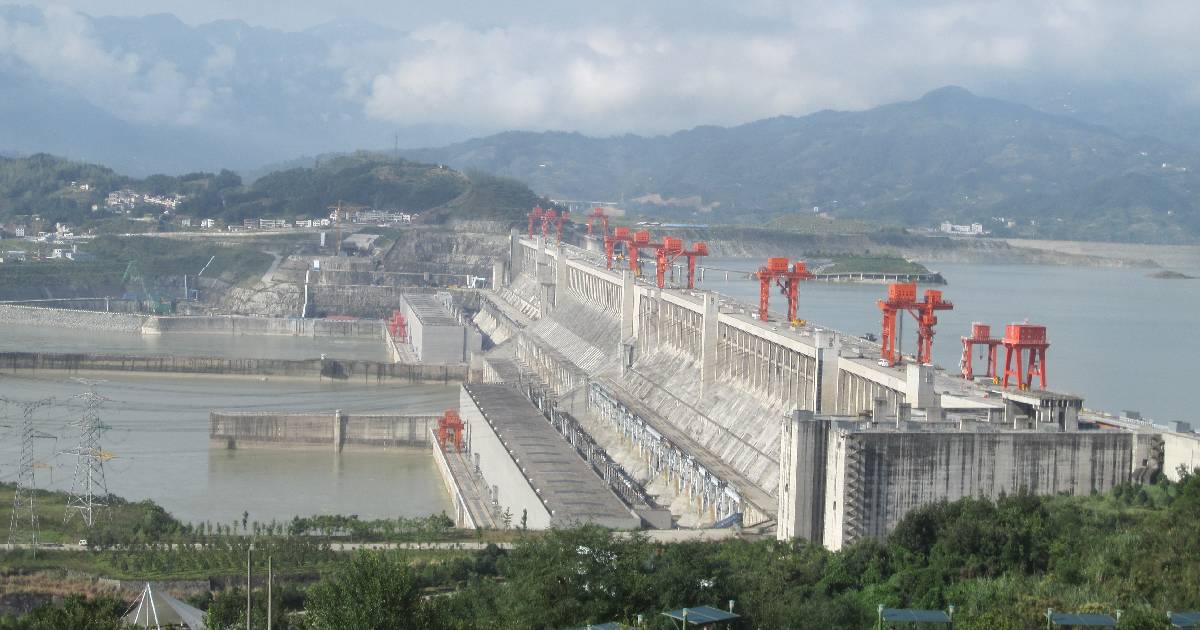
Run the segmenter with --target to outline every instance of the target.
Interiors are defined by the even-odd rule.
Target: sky
[[[365,119],[392,124],[455,124],[482,130],[549,129],[601,134],[664,133],[701,124],[730,125],[782,114],[800,115],[823,109],[860,109],[911,98],[943,85],[958,84],[977,90],[1014,81],[1149,82],[1167,86],[1179,98],[1200,103],[1200,55],[1194,54],[1200,2],[1173,0],[1139,3],[1108,1],[1053,0],[876,2],[863,0],[778,2],[774,0],[549,2],[477,0],[449,3],[360,0],[353,2],[312,2],[276,0],[63,0],[34,4],[51,16],[42,33],[0,24],[0,55],[17,55],[48,78],[85,84],[89,97],[129,119],[156,124],[197,125],[219,115],[221,99],[230,97],[219,73],[239,62],[226,51],[215,51],[203,68],[187,70],[159,60],[102,48],[74,11],[96,16],[171,13],[191,25],[230,18],[285,31],[301,30],[334,20],[359,20],[396,30],[396,37],[339,47],[323,64],[338,76],[338,95]],[[110,85],[123,85],[146,98],[106,102]]]

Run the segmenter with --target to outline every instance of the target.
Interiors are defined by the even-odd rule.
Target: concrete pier
[[[411,447],[428,448],[432,444],[430,430],[437,425],[438,416],[387,414],[353,414],[337,410],[330,412],[241,412],[213,410],[210,414],[210,444],[217,448],[286,448],[293,447],[332,448],[336,453],[345,450]]]

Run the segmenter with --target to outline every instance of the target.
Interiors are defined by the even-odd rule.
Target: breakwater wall
[[[364,382],[461,383],[467,379],[467,365],[429,365],[334,359],[285,360],[281,359],[245,359],[210,357],[158,356],[142,356],[107,354],[0,352],[0,373],[17,373],[44,370],[54,370],[70,372],[89,371],[195,374],[234,376],[268,376],[314,378],[344,380],[360,380]]]
[[[291,447],[329,448],[337,452],[347,449],[365,448],[370,449],[400,447],[429,447],[431,443],[431,428],[436,426],[439,417],[428,415],[368,414],[349,414],[339,410],[324,412],[234,412],[213,410],[210,414],[210,446],[230,449],[252,447],[266,448]]]
[[[0,322],[7,324],[42,326],[51,326],[61,328],[90,330],[106,332],[140,333],[147,318],[145,315],[74,309],[65,309],[5,304],[0,304]]]

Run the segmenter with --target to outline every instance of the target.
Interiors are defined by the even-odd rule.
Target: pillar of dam
[[[627,270],[622,270],[621,275],[621,299],[620,322],[620,337],[623,342],[633,337],[635,333],[635,324],[636,318],[633,274]]]
[[[522,266],[524,257],[521,249],[519,229],[510,229],[509,246],[509,262],[512,279],[523,271]]]
[[[343,417],[340,409],[334,411],[333,418],[333,444],[335,453],[339,453],[342,451],[343,443]]]
[[[492,274],[492,278],[491,285],[493,290],[499,289],[501,287],[506,285],[505,270],[505,263],[501,260],[493,261]]]
[[[703,306],[701,338],[701,397],[707,397],[711,394],[716,383],[716,376],[720,369],[717,356],[719,327],[718,322],[719,310],[717,295],[706,291],[703,295]]]

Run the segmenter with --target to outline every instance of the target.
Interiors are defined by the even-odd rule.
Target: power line
[[[36,482],[35,471],[39,464],[35,459],[34,442],[38,439],[54,439],[54,436],[34,429],[33,416],[37,409],[52,404],[52,398],[22,404],[21,445],[16,486],[14,490],[8,542],[10,545],[21,544],[29,544],[36,550],[39,543],[39,524],[36,507]],[[3,401],[6,413],[10,401]],[[24,530],[27,522],[29,530]]]
[[[102,450],[101,441],[103,434],[109,427],[100,420],[99,407],[106,399],[93,390],[73,397],[82,401],[84,408],[79,420],[72,424],[78,428],[80,436],[78,446],[66,452],[77,455],[77,463],[71,492],[68,502],[64,522],[69,522],[76,511],[81,515],[87,527],[94,526],[96,508],[107,507],[108,492],[104,470],[104,461],[112,458],[112,454]]]

